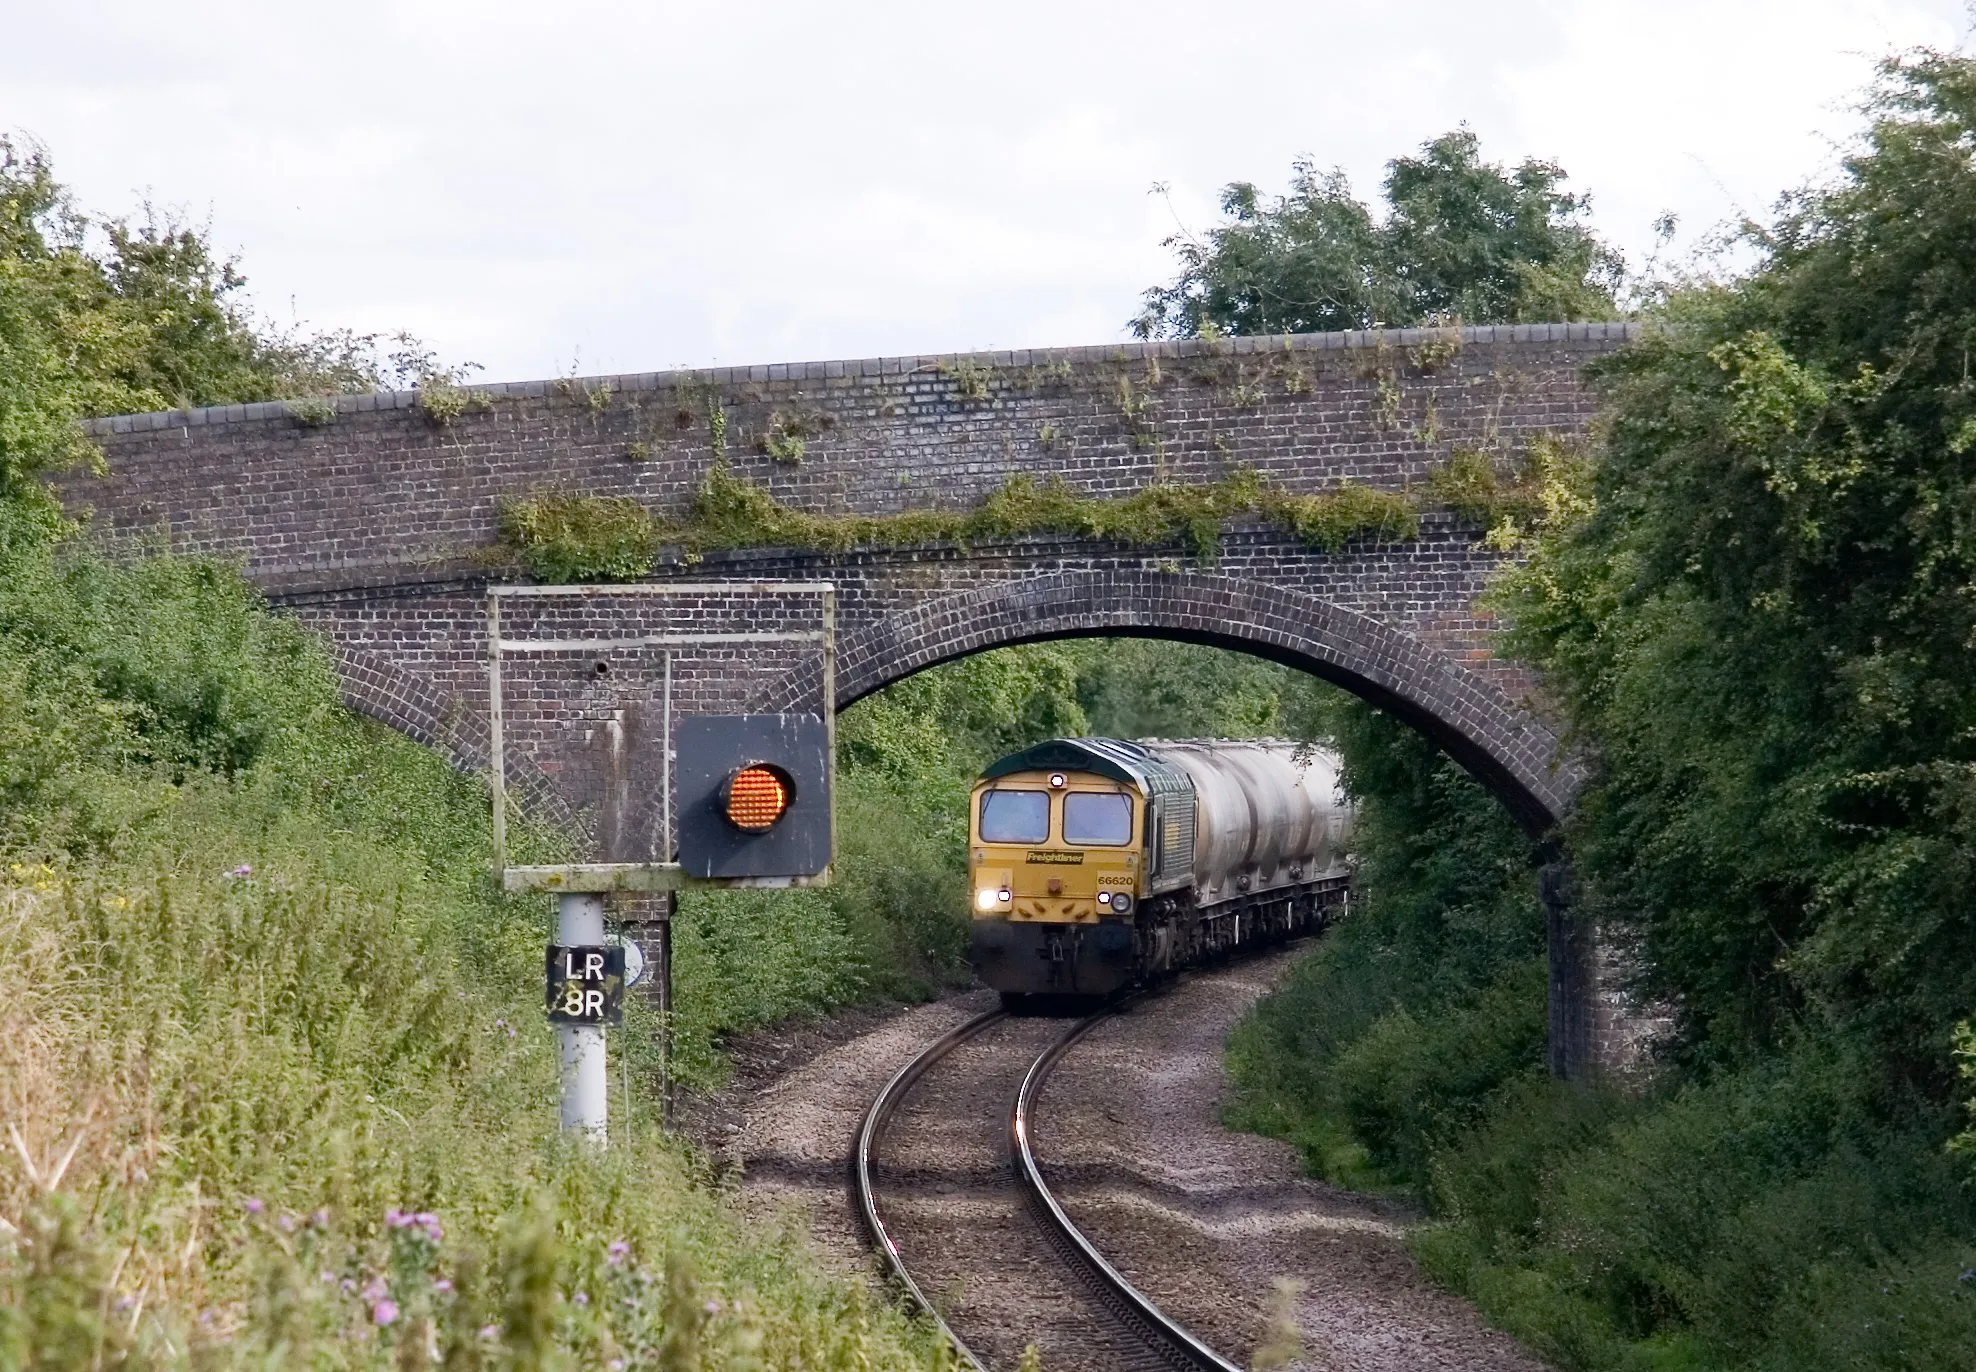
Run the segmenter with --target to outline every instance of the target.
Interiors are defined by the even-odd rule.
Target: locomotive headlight
[[[976,891],[974,903],[978,911],[992,911],[998,903],[998,892],[993,888],[981,888]]]
[[[1097,894],[1096,899],[1098,904],[1102,906],[1107,906],[1111,904],[1112,900],[1112,896],[1110,892],[1101,890]]]
[[[1066,777],[1060,773],[1056,773],[1049,776],[1049,785],[1054,789],[1062,789],[1066,784]]]
[[[999,903],[1010,903],[1012,900],[1012,893],[1009,888],[1003,887],[996,892],[996,896]]]
[[[1127,912],[1132,906],[1132,897],[1124,892],[1112,893],[1111,902],[1111,907],[1114,913],[1122,914]]]

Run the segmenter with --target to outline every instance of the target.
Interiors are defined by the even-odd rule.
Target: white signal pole
[[[602,1024],[560,1024],[556,1025],[561,1073],[561,1127],[566,1131],[582,1132],[595,1144],[604,1144],[607,1139],[608,1081],[605,1030]],[[590,893],[559,893],[557,944],[563,947],[601,947],[606,943],[603,896]]]

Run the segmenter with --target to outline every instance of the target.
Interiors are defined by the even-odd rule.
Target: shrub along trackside
[[[1976,1138],[1965,1102],[1975,1076],[1976,920],[1969,879],[1976,706],[1970,526],[1976,410],[1968,359],[1976,336],[1976,61],[1927,51],[1888,64],[1868,106],[1872,126],[1834,185],[1791,197],[1774,223],[1747,231],[1759,264],[1743,276],[1670,290],[1653,307],[1661,329],[1602,367],[1613,416],[1598,452],[1552,468],[1549,499],[1497,526],[1529,556],[1495,593],[1516,653],[1540,668],[1598,769],[1567,832],[1587,908],[1646,952],[1641,994],[1669,1007],[1675,1027],[1648,1075],[1625,1090],[1552,1084],[1540,1068],[1543,981],[1529,849],[1472,787],[1403,738],[1349,725],[1339,731],[1361,807],[1365,904],[1237,1034],[1229,1058],[1241,1088],[1233,1117],[1298,1141],[1313,1169],[1343,1181],[1407,1187],[1435,1217],[1414,1242],[1428,1269],[1560,1366],[1590,1369],[1967,1369],[1976,1345]],[[1468,481],[1478,513],[1494,500],[1480,472]]]
[[[660,1140],[641,1086],[613,1149],[592,1157],[557,1137],[555,1052],[540,1009],[540,956],[550,922],[539,901],[503,899],[490,880],[485,791],[418,747],[346,713],[320,647],[259,608],[233,571],[161,556],[116,566],[71,545],[15,537],[0,561],[0,1111],[9,1131],[0,1206],[0,1366],[406,1366],[439,1349],[448,1366],[899,1366],[944,1365],[928,1341],[887,1308],[817,1274],[796,1235],[740,1231],[679,1149]],[[648,1060],[652,1027],[635,1019],[614,1041]],[[690,966],[683,995],[701,1002]]]
[[[540,901],[504,899],[491,880],[486,791],[424,750],[345,711],[321,645],[261,607],[233,568],[163,555],[106,560],[62,519],[35,477],[89,455],[72,423],[80,414],[368,389],[381,379],[363,338],[269,339],[232,302],[240,279],[193,234],[167,225],[109,225],[100,256],[37,151],[0,146],[0,1369],[307,1367],[588,1368],[945,1367],[947,1353],[863,1288],[823,1277],[796,1234],[736,1222],[684,1149],[660,1139],[639,1071],[613,1148],[575,1151],[557,1135],[555,1051],[541,1012],[541,956],[550,921]],[[714,974],[688,936],[683,991],[701,1044],[724,1028],[848,994],[876,978],[851,941],[782,924],[788,969],[821,946],[826,971],[778,980]],[[634,1007],[615,1049],[648,1066],[655,1038]],[[407,344],[412,372],[436,376],[430,358]],[[553,855],[554,834],[523,839]]]

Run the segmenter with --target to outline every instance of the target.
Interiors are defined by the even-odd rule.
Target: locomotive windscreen
[[[1065,796],[1063,830],[1065,843],[1111,846],[1123,846],[1132,839],[1132,800],[1124,794],[1072,793]]]
[[[980,833],[983,843],[1040,843],[1047,840],[1049,831],[1049,795],[1039,791],[994,789],[984,793],[981,804]]]

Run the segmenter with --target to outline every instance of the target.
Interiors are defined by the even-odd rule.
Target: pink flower
[[[374,1303],[383,1301],[388,1293],[388,1288],[382,1278],[375,1278],[363,1288],[362,1296],[365,1301]]]
[[[482,1327],[479,1332],[479,1336],[483,1339],[490,1340],[496,1338],[499,1333],[499,1327],[493,1324],[489,1324]]]
[[[396,1303],[387,1298],[376,1302],[372,1309],[372,1317],[375,1323],[380,1326],[387,1326],[394,1322],[399,1316],[399,1308]]]
[[[433,1289],[438,1292],[445,1293],[450,1293],[453,1289],[453,1284],[448,1278],[437,1278],[433,1283]]]
[[[407,1227],[413,1221],[408,1213],[394,1207],[386,1211],[385,1222],[388,1227],[395,1228]]]
[[[234,878],[245,878],[251,876],[253,870],[251,866],[243,863],[234,869],[229,875]]]
[[[330,1218],[329,1211],[325,1208],[316,1210],[311,1218],[312,1222],[316,1227],[324,1228],[328,1226]]]
[[[578,1291],[574,1297],[574,1303],[580,1306],[586,1306],[589,1302],[589,1298],[586,1292]]]
[[[244,1208],[250,1215],[260,1215],[264,1209],[264,1204],[260,1199],[249,1197],[244,1202]]]
[[[620,1239],[610,1244],[607,1250],[607,1262],[612,1266],[618,1266],[623,1263],[629,1253],[629,1243]]]

